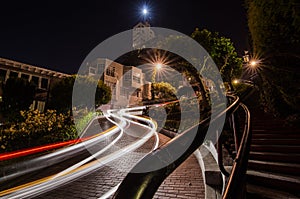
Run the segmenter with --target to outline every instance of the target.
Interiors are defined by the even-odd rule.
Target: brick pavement
[[[134,162],[133,159],[136,160],[142,158],[138,153],[131,153],[111,163],[111,166],[106,166],[86,176],[69,183],[59,188],[34,198],[47,199],[62,198],[66,199],[71,198],[79,198],[83,199],[87,198],[94,199],[98,198],[122,181],[122,179],[126,176],[126,172],[116,169],[116,165],[120,165],[120,163],[129,162]],[[165,180],[159,188],[154,197],[155,198],[161,198],[165,199],[174,198],[204,198],[204,186],[201,171],[196,158],[193,154]],[[153,145],[154,137],[147,144],[136,151],[149,151]],[[159,135],[160,139],[160,145],[161,145],[170,139],[163,135]]]
[[[196,198],[194,199],[204,198],[205,194],[205,190],[202,176],[200,168],[198,164],[197,160],[193,154],[165,180],[159,188],[154,197],[155,199],[159,199],[164,198],[162,199],[179,198]]]
[[[183,198],[187,198],[191,199],[193,198],[197,199],[201,198],[205,198],[205,191],[204,184],[200,167],[198,161],[194,155],[191,155],[188,159],[173,172],[161,185],[157,191],[154,197],[156,199],[160,199]],[[165,142],[169,139],[164,135],[160,135],[161,144]]]

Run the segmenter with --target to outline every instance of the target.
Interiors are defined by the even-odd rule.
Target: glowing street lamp
[[[251,60],[249,64],[252,68],[256,67],[258,63],[256,60]]]
[[[155,63],[154,66],[152,76],[152,83],[155,83],[156,75],[157,71],[161,70],[163,66],[163,64],[159,62],[157,63]]]
[[[156,63],[155,66],[156,69],[159,70],[162,68],[162,64],[160,63]]]
[[[239,80],[238,79],[234,79],[233,82],[233,84],[238,84],[239,82]]]
[[[153,85],[156,81],[156,75],[157,71],[161,70],[163,66],[163,64],[159,62],[155,63],[154,64],[152,76],[151,93],[152,99],[153,101],[155,98],[154,89]]]

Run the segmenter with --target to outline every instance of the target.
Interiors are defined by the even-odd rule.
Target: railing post
[[[223,150],[222,148],[223,140],[222,136],[220,136],[218,135],[219,133],[217,130],[217,137],[219,137],[219,138],[217,142],[217,146],[218,158],[218,162],[219,168],[222,174],[223,174],[227,177],[229,177],[230,174],[228,173],[224,167],[223,160]]]

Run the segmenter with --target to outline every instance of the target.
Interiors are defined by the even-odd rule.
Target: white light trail
[[[138,107],[136,108],[131,108],[120,110],[121,111],[113,110],[108,112],[113,116],[119,119],[123,125],[115,124],[118,126],[118,130],[124,131],[124,122],[127,123],[128,122],[140,126],[149,130],[147,134],[143,136],[143,138],[130,144],[123,148],[99,159],[88,163],[91,159],[103,152],[104,149],[90,157],[52,177],[46,180],[28,187],[21,188],[21,189],[5,196],[3,196],[11,199],[29,197],[35,196],[45,192],[53,189],[63,184],[65,184],[79,177],[87,174],[91,172],[104,166],[110,162],[119,158],[126,154],[135,150],[142,146],[146,142],[155,134],[156,142],[154,148],[155,150],[157,147],[159,142],[158,137],[156,130],[156,126],[154,122],[148,119],[128,114],[127,111],[132,110],[139,110],[145,107]],[[134,121],[129,120],[125,117],[136,119],[147,123],[150,126],[146,126]],[[108,194],[113,194],[118,187],[114,187],[114,188],[104,195],[105,196]],[[112,113],[116,111],[118,113]],[[106,151],[109,148],[105,148]],[[114,131],[115,129],[111,130]]]

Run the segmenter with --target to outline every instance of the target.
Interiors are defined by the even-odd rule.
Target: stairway
[[[252,140],[248,165],[247,176],[247,198],[256,199],[262,198],[266,199],[267,198],[271,199],[276,198],[300,198],[300,129],[286,126],[283,120],[276,119],[269,114],[267,114],[257,108],[252,110],[250,109],[252,120]]]

